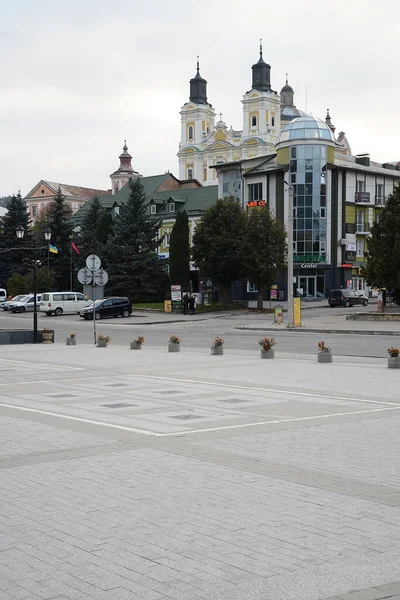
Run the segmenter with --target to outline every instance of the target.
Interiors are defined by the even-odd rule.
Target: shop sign
[[[341,263],[341,268],[352,268],[353,266],[353,264],[351,263],[343,263],[342,265]]]
[[[254,200],[256,201],[251,201],[247,202],[247,207],[265,207],[266,205],[266,201],[264,200]]]
[[[271,288],[270,292],[270,296],[271,300],[277,300],[278,298],[278,292],[277,285],[273,285]]]
[[[294,263],[318,263],[325,262],[326,258],[325,252],[320,254],[294,254],[293,259]]]
[[[345,241],[346,239],[345,247],[346,251],[356,251],[356,234],[354,233],[346,233]]]
[[[175,313],[175,311],[180,311],[182,306],[182,297],[181,286],[179,285],[171,285],[171,293],[172,309]]]

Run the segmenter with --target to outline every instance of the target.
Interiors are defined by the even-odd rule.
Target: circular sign
[[[100,257],[94,254],[92,254],[87,257],[86,261],[86,265],[89,270],[93,272],[97,271],[101,266],[101,261]]]
[[[103,286],[107,284],[108,280],[108,274],[104,269],[100,269],[99,271],[94,274],[94,281],[95,285],[99,286]]]
[[[82,285],[88,285],[92,282],[92,278],[93,278],[91,273],[90,270],[85,267],[86,268],[81,268],[78,272],[77,276],[79,281]]]

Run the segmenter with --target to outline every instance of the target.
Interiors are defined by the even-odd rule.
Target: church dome
[[[280,94],[285,93],[290,93],[294,94],[294,91],[292,87],[287,83],[286,83],[281,90]]]
[[[294,119],[284,126],[279,135],[277,140],[277,144],[289,141],[300,140],[325,140],[335,144],[335,139],[333,133],[327,124],[321,120],[311,116],[301,116]]]

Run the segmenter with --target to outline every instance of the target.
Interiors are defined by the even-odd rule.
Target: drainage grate
[[[182,415],[178,415],[170,417],[168,418],[171,418],[181,420],[187,420],[194,419],[203,418],[203,417],[196,415],[189,414],[186,414]]]
[[[50,396],[50,397],[55,398],[63,398],[72,397],[76,397],[76,395],[68,394],[69,393],[65,394],[59,394]]]
[[[244,400],[236,398],[232,398],[228,399],[224,399],[219,401],[221,402],[228,403],[232,404],[248,402],[247,400]]]
[[[129,384],[121,383],[114,383],[110,384],[105,384],[105,387],[129,387]]]
[[[113,408],[122,408],[127,407],[137,406],[139,405],[135,404],[119,403],[115,403],[113,404],[109,404],[101,405],[102,407]]]

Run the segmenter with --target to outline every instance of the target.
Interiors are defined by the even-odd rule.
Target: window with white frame
[[[357,192],[365,192],[365,180],[357,180],[356,185],[357,186],[356,188]]]
[[[380,204],[383,204],[384,196],[384,185],[382,184],[376,184],[376,202]]]
[[[151,204],[150,210],[151,214],[156,214],[157,210],[156,204]]]
[[[247,292],[252,293],[258,292],[258,290],[257,285],[252,282],[248,281],[247,284]]]
[[[258,183],[254,184],[249,184],[248,187],[248,201],[250,202],[260,200],[264,199],[263,198],[263,187],[262,183]]]
[[[356,244],[356,252],[357,256],[364,256],[364,239],[357,239]]]
[[[168,248],[170,244],[171,234],[172,229],[166,229],[162,231],[163,239],[162,245],[164,249]]]
[[[36,218],[37,213],[37,209],[36,205],[32,205],[32,218]]]
[[[364,215],[365,215],[364,211],[356,211],[356,230],[357,232],[361,232],[365,230],[364,219]]]
[[[120,210],[119,206],[115,206],[114,209],[114,215],[117,216],[119,215]]]
[[[169,205],[169,211],[170,213],[174,213],[175,211],[175,203],[173,202],[172,201]]]

